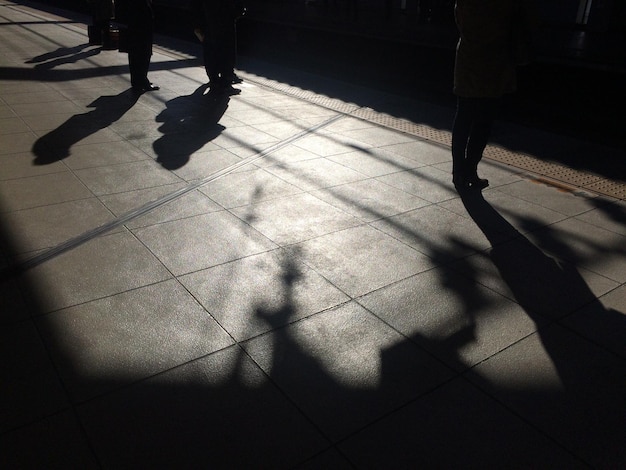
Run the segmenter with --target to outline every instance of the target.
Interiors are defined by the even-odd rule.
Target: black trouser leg
[[[484,150],[487,146],[499,101],[497,98],[467,98],[459,97],[457,101],[457,109],[453,126],[452,141],[453,173],[463,172],[469,174],[475,174],[478,164],[482,158]]]
[[[143,52],[129,52],[129,66],[131,78],[131,85],[134,87],[143,87],[149,84],[149,81],[147,77],[150,61],[150,54]]]

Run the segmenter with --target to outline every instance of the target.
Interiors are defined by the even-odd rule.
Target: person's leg
[[[466,176],[471,183],[476,183],[487,186],[488,182],[479,178],[477,174],[477,167],[483,156],[483,153],[488,143],[496,113],[499,100],[492,98],[487,98],[483,99],[477,99],[475,103],[475,110],[468,141],[466,149]]]
[[[151,54],[147,51],[142,49],[141,51],[137,51],[129,52],[129,66],[131,78],[131,86],[137,91],[150,91],[160,89],[155,85],[151,84],[147,76],[150,64]]]
[[[217,60],[216,53],[216,48],[215,39],[208,34],[204,37],[203,46],[203,58],[205,69],[211,85],[215,85],[218,80]]]
[[[475,100],[469,98],[457,97],[457,106],[452,131],[452,135],[453,181],[456,186],[463,186],[465,179],[465,168],[466,152],[472,126],[475,109]]]
[[[144,85],[143,84],[141,75],[140,56],[136,52],[131,49],[128,54],[130,75],[131,79],[131,86],[134,88],[138,88]]]
[[[223,71],[222,71],[224,79],[229,83],[231,83],[235,75],[234,70],[236,62],[236,36],[235,23],[233,21],[224,32],[223,45],[224,49],[223,66]]]

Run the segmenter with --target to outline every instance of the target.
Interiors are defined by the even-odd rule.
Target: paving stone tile
[[[52,163],[60,159],[66,158],[72,154],[77,146],[92,144],[104,144],[119,141],[123,140],[119,135],[107,128],[103,128],[101,124],[89,122],[82,122],[75,116],[65,123],[58,127],[46,133],[42,131],[40,136],[33,145],[32,150],[36,158],[34,163],[43,165]]]
[[[94,196],[74,175],[66,171],[57,173],[40,175],[4,181],[0,181],[0,198],[4,211],[14,211],[55,204],[89,198]]]
[[[41,165],[37,166],[33,165],[33,155],[29,152],[24,153],[19,153],[4,155],[0,155],[0,180],[6,180],[15,179],[48,174],[53,173],[59,173],[68,170],[62,163],[56,162],[49,165]]]
[[[44,114],[63,114],[72,116],[81,114],[85,112],[85,108],[71,101],[65,100],[43,103],[27,103],[13,104],[11,107],[17,115],[22,117],[29,116],[36,116]]]
[[[288,145],[281,146],[277,149],[266,155],[262,158],[254,162],[254,165],[263,168],[276,166],[280,168],[290,164],[294,164],[301,161],[319,159],[320,156],[308,150],[300,148],[292,144],[286,144]]]
[[[255,167],[247,167],[240,171],[236,171],[209,183],[198,189],[202,192],[227,209],[297,194],[302,190],[290,184],[266,171]]]
[[[299,319],[333,307],[350,299],[314,271],[294,258],[281,251],[271,251],[180,277],[180,281],[236,340],[241,341],[285,325]]]
[[[491,189],[482,192],[482,194],[471,194],[463,197],[441,202],[438,205],[465,217],[473,218],[475,223],[484,231],[496,231],[513,236],[518,236],[568,218],[563,214],[541,206],[506,194],[496,189]]]
[[[545,252],[553,255],[558,258],[570,261],[576,265],[595,272],[615,281],[622,283],[626,282],[626,236],[600,228],[577,219],[568,219],[540,230],[529,233],[528,238]]]
[[[231,209],[235,215],[251,224],[254,228],[279,245],[295,243],[359,224],[358,219],[309,194],[302,193],[291,196],[261,202],[248,206]]]
[[[596,208],[578,216],[576,218],[594,226],[617,233],[626,237],[626,201],[617,201],[613,200],[607,201],[597,197],[593,202]]]
[[[153,119],[149,119],[137,121],[121,121],[111,124],[110,128],[125,140],[133,140],[131,141],[146,139],[151,139],[155,141],[163,136],[163,133],[158,129],[159,125]]]
[[[56,91],[51,89],[45,90],[32,90],[20,92],[10,93],[3,95],[4,101],[9,105],[25,103],[34,103],[41,104],[62,101],[64,97]]]
[[[375,147],[383,147],[396,144],[413,141],[413,137],[407,134],[382,127],[377,126],[372,128],[364,129],[357,129],[343,132],[342,135]]]
[[[381,182],[387,184],[431,202],[436,203],[458,197],[458,195],[452,184],[451,179],[449,174],[434,167],[421,167],[416,169],[385,175],[378,178]]]
[[[433,267],[433,261],[420,253],[368,226],[361,226],[333,233],[304,242],[289,249],[299,250],[298,254],[306,264],[310,266],[335,285],[352,297],[357,297]]]
[[[595,273],[549,256],[523,237],[497,246],[483,253],[466,258],[449,265],[480,283],[518,303],[531,315],[554,319],[561,318],[583,307],[618,286],[616,282]]]
[[[402,214],[372,223],[374,227],[392,236],[434,259],[439,263],[452,260],[487,249],[490,245],[489,240],[471,219],[456,214],[436,205],[430,205]],[[496,241],[500,242],[507,239],[507,234],[498,234]]]
[[[519,200],[531,202],[537,205],[560,213],[569,216],[573,216],[581,214],[588,211],[594,207],[592,201],[596,196],[589,193],[585,193],[581,191],[567,191],[535,181],[528,180],[524,180],[515,183],[499,187],[498,190],[510,195]]]
[[[292,468],[314,456],[327,447],[328,443],[239,348],[231,347],[80,407],[78,413],[101,465],[106,468],[131,467],[195,467],[200,462],[214,469],[250,468]]]
[[[365,120],[346,116],[341,119],[332,123],[324,128],[322,132],[325,132],[341,134],[346,131],[358,130],[367,129],[375,129],[377,126]]]
[[[165,171],[151,160],[140,160],[142,161],[131,162],[92,168],[81,169],[74,172],[79,179],[95,194],[100,196],[103,195],[124,192],[180,182],[180,179],[172,173]]]
[[[2,134],[0,132],[0,155],[4,155],[29,152],[32,148],[38,137],[32,132],[20,132],[22,133]]]
[[[624,341],[626,337],[626,285],[623,285],[602,296],[598,295],[598,300],[594,302],[563,320],[562,323],[573,329],[582,336],[609,349],[616,354],[626,358],[626,349]]]
[[[193,181],[207,178],[233,167],[241,162],[241,158],[235,154],[224,149],[198,152],[189,156],[189,160],[182,165],[183,161],[177,159],[175,165],[170,165],[159,158],[159,162],[163,164],[165,168],[172,169],[175,174],[185,181]]]
[[[251,126],[239,126],[241,127],[227,128],[221,132],[220,137],[224,137],[224,140],[219,139],[217,143],[224,148],[237,147],[242,145],[252,147],[261,150],[278,142],[277,138]]]
[[[342,443],[338,446],[356,468],[480,468],[586,468],[586,466],[536,430],[495,401],[483,394],[461,379],[457,379],[422,397],[399,411],[388,416]]]
[[[313,133],[303,137],[294,142],[294,145],[301,148],[309,151],[321,157],[327,157],[353,151],[356,145],[358,149],[363,146],[363,143],[346,138],[345,135],[340,137],[334,134],[329,134]]]
[[[47,344],[62,378],[74,401],[80,402],[118,386],[137,381],[231,345],[233,341],[227,334],[188,293],[174,279],[62,310],[38,318],[39,329]]]
[[[304,190],[314,190],[366,179],[366,176],[349,168],[326,159],[315,159],[286,163],[281,165],[271,166],[266,168],[267,171]]]
[[[103,196],[99,199],[118,217],[123,217],[135,211],[137,216],[126,222],[125,226],[131,229],[153,225],[217,211],[222,209],[219,205],[212,201],[208,197],[196,190],[188,192],[166,203],[142,212],[143,207],[152,203],[156,204],[178,191],[183,191],[187,187],[182,183],[177,183],[157,187]]]
[[[37,133],[41,135],[41,131],[49,131],[55,129],[71,118],[76,113],[61,113],[49,114],[38,114],[21,116],[21,118],[28,126],[28,127],[34,131],[40,131]]]
[[[394,330],[371,315],[354,302],[306,319],[274,332],[251,340],[243,345],[247,352],[312,421],[334,442],[345,437],[449,378],[450,371],[421,350],[408,342]]]
[[[277,246],[240,220],[226,212],[217,212],[152,226],[136,229],[135,234],[161,261],[170,270],[177,276],[204,269],[237,259],[273,249]]]
[[[150,284],[170,278],[170,274],[146,248],[131,235],[124,232],[99,237],[32,267],[21,276],[20,282],[33,309],[39,314],[86,302]]]
[[[328,159],[371,177],[376,177],[411,169],[417,168],[423,165],[413,160],[397,155],[382,149],[373,148],[369,149],[357,150],[328,157]]]
[[[438,268],[409,278],[369,294],[357,301],[416,343],[428,350],[450,366],[458,370],[470,368],[537,330],[536,320],[532,318],[517,304],[478,284],[476,280],[463,277],[447,268]]]
[[[80,235],[113,220],[113,216],[101,202],[94,198],[90,198],[12,212],[4,215],[7,225],[6,235],[13,240],[12,246],[15,254],[38,250],[53,247],[69,239]]]
[[[554,324],[517,343],[474,368],[468,376],[475,383],[529,423],[594,468],[613,468],[626,460],[626,450],[622,443],[626,440],[626,429],[623,424],[624,397],[626,393],[626,362],[603,349]]]
[[[302,119],[292,120],[291,119],[286,121],[275,121],[267,123],[258,123],[254,124],[254,127],[259,130],[274,137],[279,140],[285,140],[297,135],[311,128],[312,126],[310,122]]]
[[[2,371],[3,383],[0,389],[0,432],[4,433],[10,430],[18,428],[67,408],[69,403],[52,363],[35,327],[29,320],[13,325],[4,325],[0,333],[0,366]],[[4,442],[4,434],[0,442]]]
[[[420,198],[373,179],[368,179],[313,192],[311,194],[352,215],[368,222],[410,211],[431,204]]]
[[[285,107],[280,110],[290,119],[307,119],[313,123],[318,124],[336,115],[335,111],[331,109],[313,104],[309,105],[298,104],[290,107]]]
[[[0,134],[12,134],[28,132],[29,128],[20,118],[16,117],[10,117],[6,118],[0,118]]]
[[[5,104],[1,102],[0,103],[0,118],[5,119],[3,118],[8,118],[15,117],[16,115],[11,108]],[[2,94],[0,91],[0,96],[1,98]]]
[[[124,141],[117,142],[110,142],[105,145],[98,143],[81,145],[73,147],[71,154],[64,159],[65,165],[74,170],[78,170],[96,167],[103,167],[111,165],[134,162],[151,158],[136,148],[135,146],[128,142]]]
[[[403,142],[385,146],[383,148],[384,150],[418,162],[422,165],[432,165],[444,162],[451,162],[451,154],[450,149],[440,146],[430,144],[423,141],[413,140],[411,141]]]

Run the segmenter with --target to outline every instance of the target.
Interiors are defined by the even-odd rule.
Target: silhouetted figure
[[[234,69],[236,60],[236,21],[245,11],[242,3],[238,0],[193,0],[192,7],[195,22],[193,31],[202,43],[204,65],[209,79],[209,83],[212,89],[226,91],[230,93],[237,93],[240,91],[233,88],[232,84],[242,81],[235,75]]]
[[[478,177],[477,168],[488,141],[499,102],[503,95],[516,90],[516,59],[513,52],[512,37],[513,22],[520,17],[520,11],[530,9],[525,0],[457,0],[455,8],[455,17],[460,36],[457,48],[454,76],[454,92],[457,96],[457,108],[452,135],[453,181],[458,189],[469,188],[483,189],[489,185],[488,181]]]
[[[128,53],[131,82],[134,91],[141,93],[148,91],[158,90],[159,87],[151,83],[147,77],[152,53],[154,22],[154,14],[151,0],[123,0],[119,2],[118,13],[119,11],[118,19],[122,22],[127,24]]]

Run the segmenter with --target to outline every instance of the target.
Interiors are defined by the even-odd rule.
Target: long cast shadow
[[[172,170],[180,168],[188,162],[192,154],[217,137],[226,128],[218,123],[228,107],[229,97],[226,93],[218,93],[210,90],[205,94],[208,89],[208,84],[203,84],[195,90],[192,94],[175,98],[166,103],[166,108],[157,116],[156,121],[162,123],[158,130],[164,135],[153,143],[153,148],[157,156],[157,160],[165,169]]]
[[[623,360],[626,356],[622,341],[626,334],[626,314],[611,308],[605,308],[575,266],[549,256],[519,232],[477,192],[462,193],[462,201],[469,214],[492,244],[489,257],[514,298],[537,325],[538,338],[549,362],[558,378],[547,387],[517,387],[500,383],[482,375],[480,368],[473,376],[475,381],[548,434],[556,428],[561,428],[560,441],[570,449],[583,449],[591,440],[598,449],[603,448],[603,455],[585,455],[585,450],[580,450],[582,457],[596,465],[610,467],[624,458],[623,447],[620,443],[625,435],[620,429],[624,409],[623,395],[624,391]],[[547,246],[559,253],[572,252],[553,230],[547,228],[534,233],[540,246]],[[538,371],[541,361],[531,356],[528,360],[519,352],[517,371],[539,380],[545,372]],[[583,319],[577,328],[584,328],[585,338],[579,337],[570,321],[573,315],[577,321]],[[512,242],[499,242],[498,237],[505,232],[518,234]],[[608,428],[614,429],[617,435],[609,436],[602,433]],[[522,346],[519,351],[531,351]],[[531,225],[532,221],[526,219],[525,224]]]
[[[89,50],[90,44],[88,43],[73,47],[59,47],[57,50],[37,56],[27,61],[28,64],[36,64],[34,68],[41,69],[50,69],[65,64],[69,64],[77,62],[99,54],[102,50],[101,46],[90,49]]]
[[[135,105],[140,95],[127,90],[117,95],[111,96],[101,96],[89,105],[93,110],[86,113],[73,116],[57,128],[38,139],[33,146],[32,151],[35,156],[34,165],[47,165],[66,158],[71,154],[71,147],[86,138],[107,127],[118,120]]]

